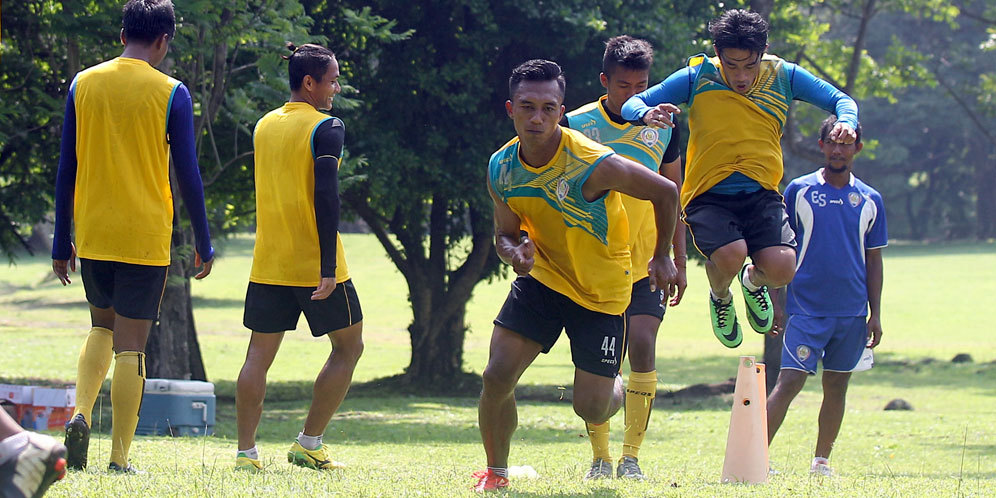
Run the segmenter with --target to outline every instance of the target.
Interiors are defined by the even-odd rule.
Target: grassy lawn
[[[771,449],[771,464],[780,471],[767,486],[719,485],[730,413],[730,396],[688,401],[658,400],[640,456],[647,482],[580,482],[591,455],[582,424],[566,401],[520,401],[519,427],[512,445],[510,465],[531,465],[541,477],[514,480],[509,494],[527,496],[778,496],[803,494],[821,496],[996,495],[996,345],[979,314],[986,316],[996,291],[996,243],[919,246],[895,244],[886,250],[882,345],[876,351],[876,367],[852,379],[844,425],[832,458],[838,477],[812,480],[808,474],[821,395],[818,379],[813,379],[796,400]],[[351,466],[347,471],[321,474],[290,466],[283,457],[306,415],[310,383],[330,351],[327,339],[313,339],[305,328],[288,334],[270,374],[270,389],[258,440],[267,472],[251,476],[231,472],[235,448],[234,384],[244,355],[248,335],[241,325],[242,305],[250,262],[251,239],[237,238],[226,242],[210,278],[193,284],[196,320],[207,370],[219,396],[216,435],[208,438],[138,437],[132,448],[132,462],[150,473],[136,478],[108,475],[103,469],[109,453],[109,395],[103,394],[98,431],[91,443],[91,468],[51,487],[50,496],[115,495],[223,496],[271,495],[414,496],[469,495],[470,473],[484,466],[474,398],[348,397],[325,434],[337,457]],[[0,272],[0,382],[72,383],[80,344],[90,325],[80,280],[63,289],[52,277],[48,258],[23,258]],[[348,260],[363,306],[366,350],[354,377],[359,382],[401,373],[409,360],[407,284],[371,235],[344,235]],[[669,310],[658,339],[657,366],[661,392],[697,383],[722,381],[736,374],[737,355],[761,355],[761,337],[749,335],[739,349],[731,352],[713,338],[707,321],[705,271],[694,266],[683,305]],[[507,279],[479,285],[467,313],[471,330],[466,341],[465,370],[479,373],[485,365],[492,321],[508,289]],[[521,380],[552,399],[569,387],[573,369],[565,339],[535,362]],[[621,411],[613,420],[613,457],[620,456],[623,420]],[[915,411],[882,411],[892,398],[907,399]],[[974,363],[953,364],[949,361],[957,353],[971,353]]]

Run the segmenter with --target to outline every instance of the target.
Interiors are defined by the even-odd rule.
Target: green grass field
[[[996,346],[985,323],[996,289],[996,243],[919,246],[895,244],[886,250],[882,345],[876,351],[876,368],[853,377],[845,421],[832,458],[838,475],[830,479],[811,479],[808,473],[821,397],[819,382],[811,380],[795,402],[771,449],[771,464],[780,471],[766,486],[720,484],[731,403],[730,396],[680,401],[658,400],[640,456],[649,480],[639,483],[619,481],[581,482],[591,457],[583,426],[566,401],[521,401],[510,465],[532,465],[540,478],[514,480],[508,494],[519,496],[959,496],[996,496]],[[104,471],[109,451],[109,396],[102,394],[98,432],[91,442],[89,471],[71,474],[50,489],[49,496],[153,495],[160,496],[338,495],[343,496],[470,496],[471,472],[484,467],[474,398],[426,398],[407,396],[349,396],[324,435],[338,459],[351,465],[346,471],[321,474],[287,465],[284,454],[304,421],[311,381],[331,349],[326,339],[312,339],[305,329],[288,334],[270,374],[268,401],[258,439],[267,471],[257,476],[232,472],[235,448],[234,382],[241,366],[248,337],[241,325],[242,305],[250,262],[251,240],[244,237],[226,241],[210,278],[193,284],[195,315],[208,375],[219,395],[216,435],[206,438],[138,437],[130,452],[133,464],[150,472],[143,476],[113,476]],[[52,278],[47,257],[23,258],[0,272],[0,382],[72,384],[80,344],[90,325],[80,280],[65,288]],[[366,349],[353,379],[360,382],[401,373],[409,360],[407,286],[371,235],[344,235],[351,272],[363,304]],[[694,266],[689,273],[690,285],[682,306],[669,310],[658,338],[657,365],[661,393],[701,382],[718,382],[735,375],[738,355],[761,355],[761,336],[749,335],[739,349],[731,352],[716,341],[708,327],[703,269]],[[492,320],[509,287],[506,280],[478,286],[467,313],[471,330],[466,341],[465,370],[479,373],[485,365]],[[542,355],[521,380],[552,399],[570,386],[572,367],[565,339],[548,355]],[[613,458],[620,456],[622,412],[613,419]],[[907,399],[915,411],[882,411],[892,398]],[[949,360],[957,353],[971,353],[974,363],[953,364]]]

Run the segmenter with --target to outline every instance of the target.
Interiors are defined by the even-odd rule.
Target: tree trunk
[[[780,361],[784,338],[782,333],[776,336],[765,335],[764,340],[764,345],[763,362],[765,366],[766,388],[769,395],[772,392],[780,370]]]
[[[465,330],[465,304],[448,319],[441,320],[430,311],[428,315],[418,312],[409,328],[412,344],[411,362],[405,373],[405,377],[408,384],[440,387],[441,383],[454,381],[461,377]]]
[[[751,0],[749,6],[750,10],[756,12],[764,18],[765,20],[770,22],[770,18],[774,5],[774,0]]]
[[[159,320],[153,323],[146,349],[146,359],[147,377],[152,378],[206,380],[206,374],[196,334],[196,330],[193,316],[189,277],[186,272],[186,259],[180,256],[174,248],[171,255],[172,259],[162,300]],[[185,238],[174,233],[174,247],[179,245],[175,239]]]

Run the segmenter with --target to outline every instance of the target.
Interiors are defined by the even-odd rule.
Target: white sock
[[[507,479],[508,477],[508,471],[507,467],[490,467],[489,465],[488,470],[494,474]]]
[[[0,465],[20,453],[20,452],[28,443],[28,431],[23,431],[6,438],[0,441]]]
[[[237,455],[241,455],[249,458],[255,460],[259,460],[258,449],[256,445],[251,448],[246,450],[238,450]]]
[[[728,291],[726,297],[718,297],[710,288],[710,295],[713,300],[718,301],[724,304],[728,303],[732,301],[732,293]]]
[[[819,457],[814,457],[813,462],[812,460],[811,468],[815,468],[816,466],[820,464],[829,466],[829,461],[827,458]]]
[[[742,283],[746,289],[751,292],[755,292],[761,287],[754,284],[750,279],[749,275],[749,271],[744,270],[743,274]]]
[[[315,450],[319,448],[322,444],[322,435],[314,436],[309,436],[301,432],[298,437],[297,440],[300,445],[306,449],[311,450]]]

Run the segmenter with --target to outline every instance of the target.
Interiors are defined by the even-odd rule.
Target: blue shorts
[[[790,315],[786,324],[784,335],[784,344],[780,368],[806,371],[812,375],[816,373],[817,360],[822,359],[824,371],[851,372],[856,367],[866,346],[868,338],[866,317],[819,317],[803,315]]]

